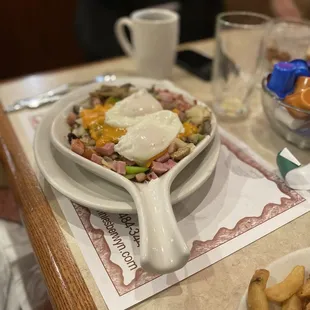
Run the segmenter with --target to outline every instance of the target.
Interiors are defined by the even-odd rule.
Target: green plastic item
[[[284,157],[283,157],[279,154],[283,151],[279,152],[276,159],[278,167],[283,178],[285,179],[286,174],[290,171],[299,167],[298,165],[292,162]]]

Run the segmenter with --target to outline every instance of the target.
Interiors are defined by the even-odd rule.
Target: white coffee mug
[[[124,52],[129,56],[133,57],[136,63],[138,73],[143,76],[161,79],[170,77],[172,73],[172,69],[175,62],[176,51],[179,40],[179,14],[165,9],[142,9],[132,13],[129,18],[125,17],[118,19],[115,25],[115,34]],[[129,28],[131,35],[132,45],[129,41],[126,35],[125,26]]]

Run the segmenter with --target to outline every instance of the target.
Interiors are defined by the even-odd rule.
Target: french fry
[[[305,310],[310,310],[310,301],[306,306]]]
[[[295,267],[294,267],[290,274],[281,282],[273,286],[266,289],[265,292],[267,296],[267,298],[271,301],[278,302],[282,302],[288,299],[298,291],[302,286],[304,282],[305,273],[305,269],[304,266],[297,266]]]
[[[256,270],[250,282],[248,289],[248,296],[247,301],[248,309],[251,310],[267,310],[269,309],[268,305],[268,301],[265,292],[266,284],[268,280],[269,276],[269,271],[264,269],[258,269],[260,270]]]
[[[294,295],[290,297],[287,301],[284,302],[282,306],[282,310],[302,310],[302,303],[298,296],[295,293]]]
[[[310,296],[310,279],[309,277],[298,292],[297,295],[301,298],[309,298]]]

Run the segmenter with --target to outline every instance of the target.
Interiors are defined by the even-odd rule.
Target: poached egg
[[[177,114],[167,110],[163,110],[144,116],[143,118],[139,123],[127,128],[127,133],[120,138],[119,142],[115,146],[115,151],[126,158],[135,162],[142,166],[146,164],[149,160],[165,150],[172,142],[176,138],[178,134],[184,130]]]
[[[146,89],[142,89],[129,96],[122,100],[117,102],[114,106],[105,113],[105,123],[110,126],[114,127],[125,128],[132,126],[140,122],[146,115],[154,113],[163,110],[163,109],[159,101],[157,101]]]

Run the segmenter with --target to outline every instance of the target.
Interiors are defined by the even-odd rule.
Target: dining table
[[[137,76],[134,61],[127,57],[118,57],[110,59],[52,71],[34,74],[2,82],[0,86],[0,157],[2,165],[0,181],[7,183],[12,189],[15,197],[21,208],[22,219],[44,278],[52,305],[56,309],[107,309],[103,298],[99,291],[67,222],[51,190],[43,191],[39,184],[35,170],[36,165],[32,145],[28,143],[18,117],[24,110],[6,114],[4,108],[19,99],[33,96],[65,83],[90,80],[95,76],[105,73],[112,73],[117,76]],[[298,249],[308,247],[310,243],[309,225],[310,221],[310,212],[294,220],[205,269],[140,303],[132,308],[137,309],[196,309],[210,309],[232,310],[236,309],[255,269],[267,265],[274,260]],[[261,90],[258,85],[249,101],[250,113],[246,119],[231,121],[218,119],[219,125],[245,143],[268,162],[276,167],[276,154],[289,144],[271,129],[262,109],[261,102]],[[171,78],[172,82],[207,104],[212,104],[212,84],[202,80],[175,65]],[[180,45],[180,49],[191,49],[213,57],[215,40],[210,39]],[[309,162],[310,152],[290,145],[290,151],[304,164]]]

